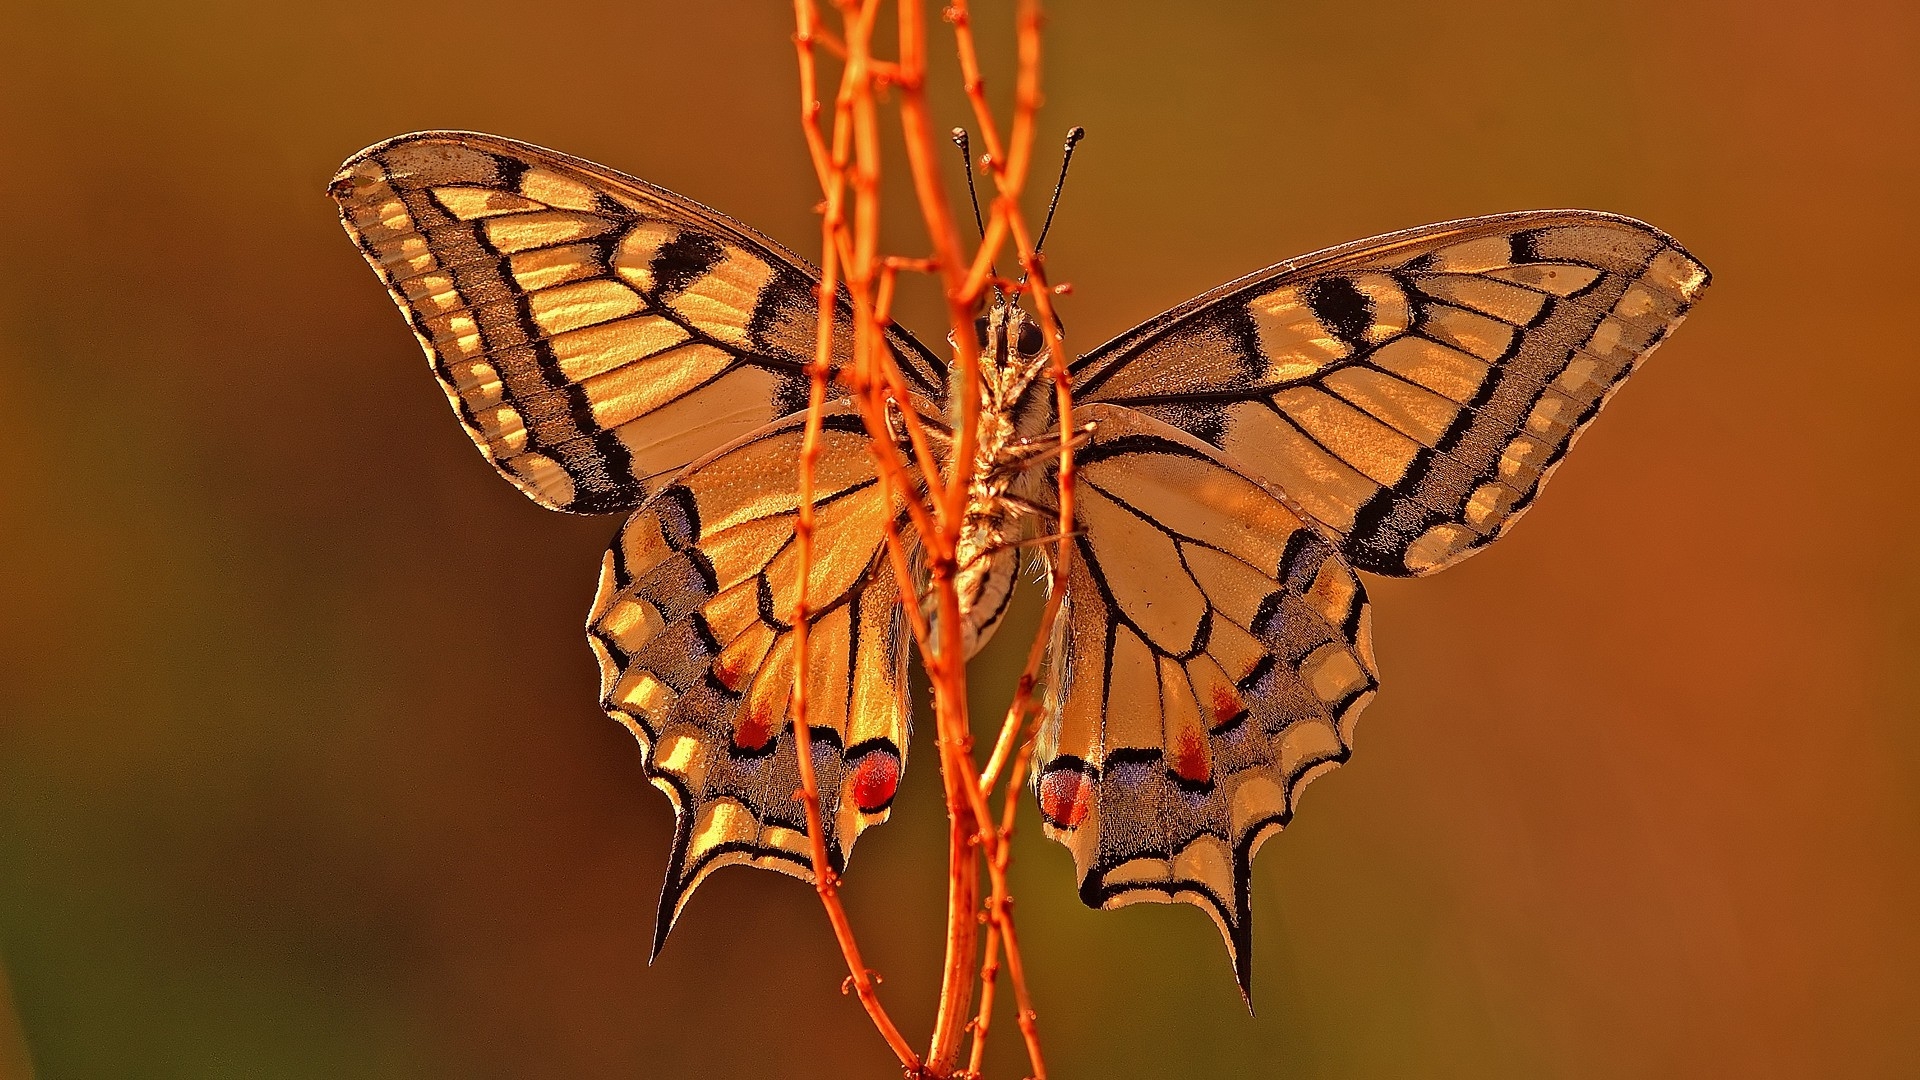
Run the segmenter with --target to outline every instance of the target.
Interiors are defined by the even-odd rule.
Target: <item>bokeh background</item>
[[[10,7],[0,45],[0,954],[0,1075],[56,1077],[805,1077],[894,1075],[892,1063],[851,998],[818,905],[791,879],[731,869],[707,884],[652,967],[645,954],[671,818],[624,730],[599,714],[581,623],[612,521],[545,514],[497,479],[461,435],[404,325],[339,228],[322,188],[340,160],[370,142],[419,127],[471,127],[547,144],[643,176],[740,216],[803,252],[817,247],[813,184],[796,124],[789,7],[774,2],[405,5],[339,0],[323,5],[75,3]],[[1089,912],[1073,896],[1069,859],[1026,819],[1014,880],[1044,1036],[1056,1077],[1908,1077],[1920,1075],[1920,412],[1919,17],[1910,3],[1187,4],[1052,0],[1044,130],[1090,129],[1050,247],[1081,349],[1224,279],[1323,245],[1433,220],[1525,207],[1590,206],[1641,216],[1680,237],[1717,275],[1704,305],[1586,438],[1533,516],[1495,551],[1430,581],[1371,583],[1384,681],[1350,765],[1316,784],[1302,817],[1257,864],[1255,1019],[1240,1005],[1213,925],[1188,907]],[[940,946],[944,822],[924,743],[892,822],[860,844],[847,899],[905,1029],[929,1030]],[[976,672],[981,716],[998,715],[1029,608]],[[996,100],[1010,88],[1008,5],[980,3]],[[936,49],[943,123],[964,123],[946,45]],[[1002,1017],[993,1074],[1021,1076],[1017,1037]],[[921,248],[895,171],[896,246]],[[926,291],[909,298],[909,325],[939,325]]]

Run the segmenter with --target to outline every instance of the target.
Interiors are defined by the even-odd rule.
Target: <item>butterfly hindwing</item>
[[[330,186],[344,224],[409,320],[469,435],[502,473],[542,506],[580,512],[609,512],[636,507],[666,477],[705,453],[806,406],[805,366],[815,354],[817,271],[767,237],[676,194],[583,160],[515,141],[468,132],[421,132],[380,143],[348,159]],[[910,387],[931,397],[940,393],[940,362],[897,329],[889,337]],[[850,357],[852,316],[844,301],[836,325],[836,357]]]
[[[1586,211],[1533,211],[1440,224],[1366,240],[1277,265],[1199,297],[1098,349],[1074,365],[1076,401],[1125,403],[1208,442],[1281,491],[1339,540],[1344,554],[1360,570],[1392,575],[1424,574],[1451,565],[1499,537],[1527,509],[1573,440],[1632,371],[1678,324],[1709,283],[1708,271],[1667,235],[1633,219]]]
[[[1082,898],[1091,906],[1114,907],[1142,901],[1194,903],[1210,913],[1223,931],[1243,989],[1250,971],[1249,872],[1259,844],[1290,819],[1304,783],[1347,757],[1354,721],[1376,686],[1365,593],[1330,542],[1258,482],[1222,462],[1203,442],[1145,415],[1109,404],[1081,411],[1095,425],[1091,440],[1077,455],[1076,548],[1050,658],[1049,722],[1037,747],[1035,782],[1047,832],[1073,851]]]
[[[724,449],[673,479],[631,515],[606,557],[588,631],[601,668],[603,707],[633,731],[646,754],[648,775],[675,805],[676,834],[657,926],[656,950],[697,884],[719,866],[741,863],[812,877],[790,711],[796,637],[790,623],[798,580],[794,528],[803,417],[794,417]],[[843,405],[828,405],[816,475],[814,552],[810,577],[809,724],[829,859],[837,873],[862,830],[887,818],[908,746],[907,647],[898,586],[884,538],[886,514],[902,514],[897,498],[889,508],[859,418]]]

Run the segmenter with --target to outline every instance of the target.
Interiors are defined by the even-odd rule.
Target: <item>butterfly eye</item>
[[[1021,327],[1016,344],[1017,352],[1024,357],[1036,356],[1042,349],[1045,343],[1044,335],[1038,326],[1032,322],[1024,322]]]
[[[988,316],[983,314],[974,319],[974,326],[978,347],[984,351],[988,346],[990,331],[990,321]]]

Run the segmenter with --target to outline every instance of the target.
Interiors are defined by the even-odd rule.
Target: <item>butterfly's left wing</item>
[[[1588,210],[1522,212],[1432,225],[1362,241],[1276,265],[1190,301],[1096,350],[1074,365],[1075,402],[1112,402],[1140,410],[1211,444],[1281,491],[1338,541],[1343,555],[1360,570],[1390,575],[1424,574],[1454,564],[1501,536],[1531,504],[1573,441],[1623,382],[1681,321],[1709,284],[1708,272],[1668,235],[1633,219]]]
[[[1076,456],[1076,549],[1050,655],[1049,722],[1041,729],[1035,777],[1046,832],[1072,850],[1085,903],[1110,908],[1143,901],[1195,903],[1211,914],[1224,933],[1243,991],[1250,976],[1249,878],[1251,862],[1262,841],[1289,821],[1305,782],[1347,758],[1354,722],[1376,686],[1365,592],[1329,541],[1272,493],[1189,435],[1130,409],[1094,404],[1081,415],[1095,424],[1091,440]]]
[[[804,415],[777,423],[697,462],[664,486],[630,517],[606,557],[588,631],[601,668],[603,707],[632,731],[644,750],[648,775],[675,805],[676,831],[656,929],[656,952],[696,886],[721,865],[747,864],[812,878],[789,698],[795,679],[795,634],[789,622],[799,582],[794,532],[798,504],[796,467],[804,433]],[[809,586],[809,724],[829,862],[838,873],[861,831],[887,818],[908,746],[907,655],[900,591],[884,540],[887,516],[904,512],[896,496],[890,505],[871,461],[862,420],[844,403],[827,405],[815,486],[815,536]]]

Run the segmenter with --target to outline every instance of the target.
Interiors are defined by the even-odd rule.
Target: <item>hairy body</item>
[[[1053,404],[1046,373],[1052,359],[1038,324],[1015,304],[999,300],[974,324],[981,338],[980,397],[976,428],[976,459],[956,555],[964,651],[970,657],[989,639],[1008,610],[1019,567],[1021,547],[1053,530],[1057,517],[1052,489],[1037,466],[1058,454],[1059,435],[1053,431]],[[958,427],[958,387],[949,390],[949,422]],[[956,364],[949,379],[962,377]]]

